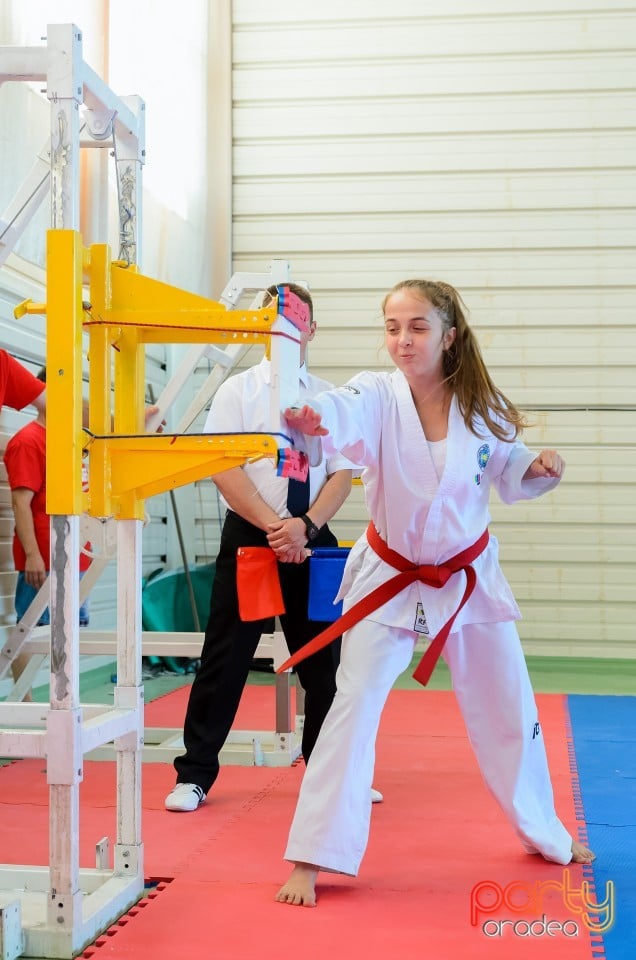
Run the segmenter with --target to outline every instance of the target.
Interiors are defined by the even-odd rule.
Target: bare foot
[[[596,858],[594,853],[587,847],[575,840],[572,840],[572,862],[586,864],[591,863]]]
[[[312,864],[302,863],[296,863],[288,880],[278,892],[275,897],[276,901],[293,905],[312,907],[316,906],[315,886],[319,868]]]

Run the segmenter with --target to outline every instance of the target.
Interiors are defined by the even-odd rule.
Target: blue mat
[[[582,811],[587,825],[587,838],[597,857],[591,871],[597,895],[604,898],[608,881],[614,882],[615,906],[613,926],[604,934],[598,955],[610,960],[635,960],[636,951],[636,697],[612,696],[569,695],[568,700],[576,764],[580,786]]]

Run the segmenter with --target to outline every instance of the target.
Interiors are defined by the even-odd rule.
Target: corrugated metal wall
[[[502,544],[503,564],[523,610],[522,635],[527,652],[634,657],[636,422],[634,272],[634,180],[636,3],[618,0],[607,7],[589,0],[399,0],[386,3],[286,0],[268,6],[254,0],[234,0],[234,269],[261,269],[273,257],[284,257],[312,287],[320,330],[309,360],[316,373],[341,383],[358,369],[383,367],[379,304],[386,289],[405,276],[426,275],[451,281],[465,296],[492,375],[504,391],[535,414],[537,425],[526,434],[530,445],[558,445],[569,465],[560,491],[537,502],[510,508],[494,504],[494,529]],[[358,536],[366,516],[361,498],[356,491],[333,526],[343,539]],[[211,495],[202,515],[215,515]]]

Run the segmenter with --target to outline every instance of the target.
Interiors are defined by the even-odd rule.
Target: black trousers
[[[196,783],[207,793],[219,774],[219,753],[233,724],[254,654],[268,621],[242,622],[239,617],[236,578],[236,551],[239,546],[267,546],[265,533],[229,510],[225,520],[212,588],[210,611],[200,665],[191,689],[184,727],[185,754],[174,760],[178,782]],[[335,642],[309,658],[295,668],[305,691],[305,715],[302,748],[304,758],[307,762],[335,693],[335,675],[339,652],[339,642]],[[291,654],[324,629],[328,624],[307,619],[307,609],[309,582],[309,564],[277,564],[286,612],[279,618]],[[325,524],[314,546],[337,546],[337,540]]]

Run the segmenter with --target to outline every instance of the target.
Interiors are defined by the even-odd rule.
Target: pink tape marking
[[[309,467],[309,461],[306,453],[288,448],[278,450],[278,455],[277,474],[288,479],[293,479],[305,481],[308,475]]]
[[[310,312],[309,305],[302,300],[292,291],[285,285],[279,285],[278,289],[279,301],[278,312],[287,319],[298,329],[302,332],[309,332],[310,326]]]

